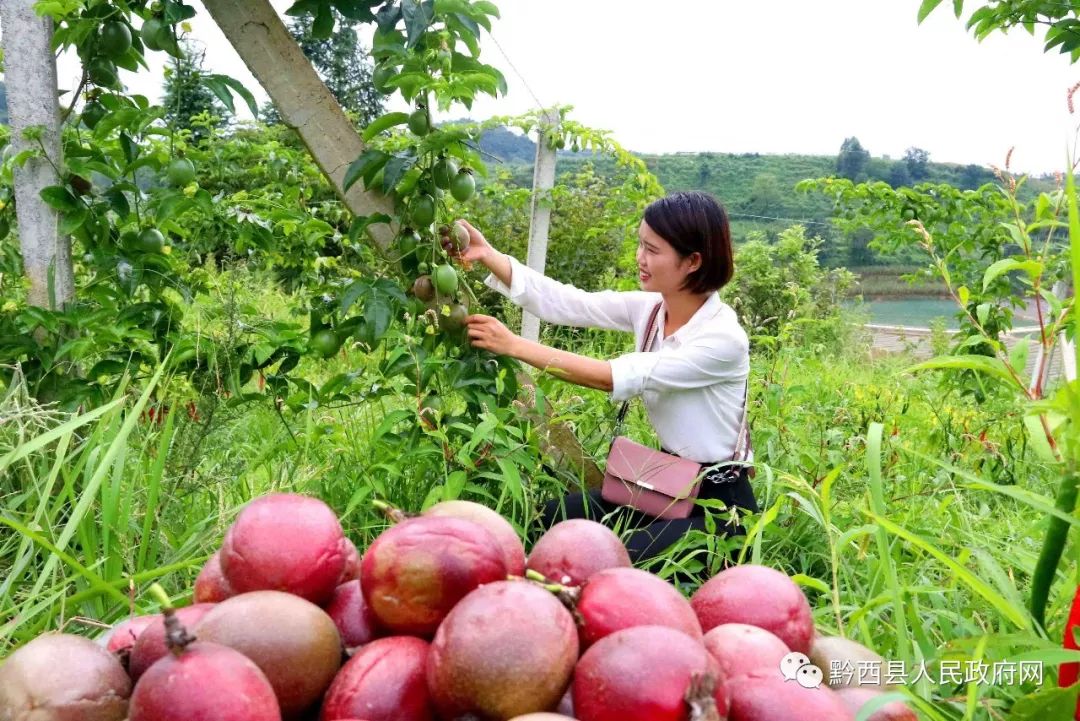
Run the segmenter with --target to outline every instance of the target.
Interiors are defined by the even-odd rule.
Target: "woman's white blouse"
[[[732,308],[721,301],[715,292],[684,326],[665,338],[664,324],[665,309],[661,307],[649,352],[630,352],[610,360],[613,381],[612,400],[621,401],[640,396],[663,449],[702,464],[729,459],[733,453],[742,413],[745,385],[749,370],[749,341]],[[640,348],[651,311],[663,298],[658,292],[605,290],[591,293],[554,280],[508,256],[512,270],[509,288],[491,273],[484,283],[545,322],[578,327],[593,327],[634,332],[635,348]]]

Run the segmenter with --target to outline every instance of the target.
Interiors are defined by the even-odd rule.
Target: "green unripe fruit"
[[[430,271],[430,265],[426,262],[422,262],[418,264],[418,272],[422,274],[428,274]]]
[[[192,162],[185,158],[176,158],[168,164],[167,173],[167,177],[170,183],[176,186],[186,186],[194,180],[196,175],[195,168]]]
[[[450,188],[451,195],[460,202],[464,202],[470,199],[475,192],[475,181],[471,172],[467,169],[463,169],[454,177],[451,183]]]
[[[436,210],[434,197],[425,193],[416,198],[412,206],[410,215],[413,225],[422,228],[428,227],[434,222]]]
[[[309,344],[310,348],[324,358],[328,358],[337,353],[341,346],[341,342],[336,333],[331,328],[324,328],[312,335]]]
[[[86,127],[92,130],[108,112],[102,104],[95,100],[89,102],[85,105],[81,114],[81,118]]]
[[[162,251],[165,242],[164,237],[161,232],[154,228],[146,228],[139,233],[137,245],[138,249],[146,253],[158,253]]]
[[[147,48],[157,51],[162,49],[159,40],[160,34],[165,24],[159,18],[152,18],[144,22],[140,32],[140,37],[143,43]]]
[[[117,69],[115,63],[104,57],[97,57],[90,61],[86,68],[87,73],[90,80],[93,84],[104,87],[112,87],[116,85],[118,81]]]
[[[442,295],[453,295],[457,290],[459,281],[457,272],[450,264],[441,264],[435,268],[433,277],[436,290]]]
[[[428,112],[428,108],[419,108],[408,116],[408,128],[415,135],[424,136],[431,132],[431,116]]]
[[[377,90],[384,94],[388,94],[393,91],[387,84],[397,73],[396,68],[389,66],[379,66],[373,73],[372,83]]]
[[[459,169],[458,165],[454,159],[445,157],[437,161],[433,168],[432,174],[435,185],[439,188],[445,190],[449,189],[453,178],[457,176]]]
[[[427,135],[431,130],[431,119],[426,108],[419,108],[410,115],[408,121],[408,126],[411,132],[419,136]]]
[[[398,240],[398,247],[402,255],[410,255],[417,249],[421,241],[420,236],[414,231],[408,231],[400,236]]]
[[[105,22],[101,28],[98,39],[98,47],[102,53],[111,58],[119,57],[128,51],[132,44],[131,32],[125,23],[113,20]]]

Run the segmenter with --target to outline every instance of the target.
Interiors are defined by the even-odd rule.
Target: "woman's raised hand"
[[[460,219],[455,223],[459,223],[468,231],[469,242],[466,248],[459,252],[453,238],[443,237],[443,246],[451,256],[467,264],[477,261],[486,264],[486,260],[496,252],[487,241],[483,234],[464,219]],[[452,227],[451,233],[455,232]]]

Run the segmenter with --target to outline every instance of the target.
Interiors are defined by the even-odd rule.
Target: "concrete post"
[[[550,139],[558,136],[557,129],[559,115],[557,111],[549,110],[544,113],[543,122],[548,127],[546,131],[542,128],[538,138],[534,170],[533,188],[529,242],[527,257],[527,266],[541,273],[545,272],[551,209],[551,192],[554,186],[557,149],[549,147]],[[521,336],[527,339],[537,341],[539,337],[539,318],[527,312],[523,312]]]

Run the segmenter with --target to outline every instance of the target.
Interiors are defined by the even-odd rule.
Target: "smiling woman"
[[[633,332],[638,350],[607,360],[587,357],[521,338],[489,315],[472,315],[466,318],[470,343],[493,352],[510,356],[576,384],[608,391],[615,402],[640,397],[664,451],[702,465],[704,474],[699,497],[719,501],[731,512],[719,532],[728,535],[744,534],[736,509],[753,512],[758,510],[745,465],[735,478],[707,468],[732,458],[738,446],[749,366],[748,339],[733,310],[719,299],[718,292],[733,276],[733,252],[726,210],[710,195],[698,192],[674,193],[649,205],[638,228],[639,244],[637,258],[641,290],[587,292],[548,278],[493,248],[479,230],[462,220],[471,240],[460,260],[480,262],[491,271],[485,283],[546,322]],[[543,524],[546,528],[563,518],[592,517],[621,529],[633,528],[626,544],[635,562],[657,554],[690,530],[705,530],[704,508],[697,506],[688,518],[665,520],[604,500],[599,490],[550,501],[544,509]]]

